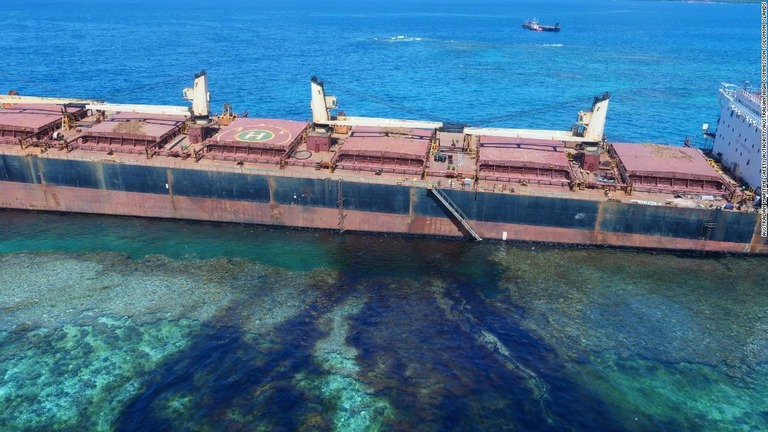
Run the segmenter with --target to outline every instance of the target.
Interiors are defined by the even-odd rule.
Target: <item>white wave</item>
[[[408,42],[421,41],[424,39],[420,37],[409,36],[403,35],[399,35],[386,38],[374,38],[375,41],[390,42]]]

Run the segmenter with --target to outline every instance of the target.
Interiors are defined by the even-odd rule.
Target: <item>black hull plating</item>
[[[70,160],[31,156],[0,155],[0,194],[7,184],[18,183],[63,186],[78,188],[219,200],[231,200],[255,203],[328,209],[338,209],[340,180],[290,177],[190,169]],[[727,242],[748,245],[753,241],[758,215],[753,213],[667,207],[576,199],[568,199],[455,189],[443,189],[445,193],[458,205],[473,223],[491,223],[529,226],[533,230],[539,228],[558,228],[606,234],[628,234],[670,238]],[[345,180],[342,186],[344,210],[417,217],[448,218],[445,210],[427,188],[410,185],[392,185]]]

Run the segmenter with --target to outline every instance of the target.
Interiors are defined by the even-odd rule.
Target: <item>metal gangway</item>
[[[481,241],[482,239],[471,225],[467,217],[455,203],[439,188],[433,185],[429,188],[438,199],[451,213],[472,237],[477,241]]]

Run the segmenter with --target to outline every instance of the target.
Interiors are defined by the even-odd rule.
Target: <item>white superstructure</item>
[[[731,84],[722,84],[719,91],[720,115],[712,153],[721,158],[723,165],[738,177],[742,178],[747,184],[756,189],[760,187],[761,145],[760,146],[761,122],[760,96],[745,87],[741,87]]]

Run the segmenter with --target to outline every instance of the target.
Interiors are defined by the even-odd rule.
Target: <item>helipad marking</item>
[[[261,142],[268,141],[274,138],[275,134],[271,131],[260,129],[254,129],[250,130],[244,131],[238,133],[235,137],[236,140],[246,142]]]

